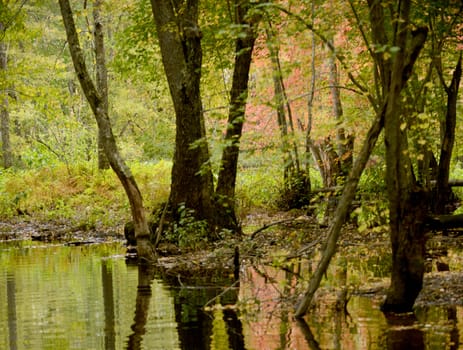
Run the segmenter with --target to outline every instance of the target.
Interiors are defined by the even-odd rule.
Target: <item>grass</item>
[[[76,163],[70,166],[63,163],[34,169],[0,169],[0,219],[7,220],[23,214],[41,221],[57,221],[88,228],[112,228],[121,226],[130,219],[130,208],[125,192],[112,170],[99,171],[93,163]],[[252,212],[263,210],[276,210],[280,198],[282,186],[282,167],[276,156],[273,161],[262,162],[263,157],[244,158],[238,173],[236,189],[237,215],[243,219]],[[171,161],[160,161],[156,163],[132,163],[130,166],[143,195],[146,208],[150,213],[168,200],[170,185]],[[370,193],[375,195],[376,200],[366,201],[356,212],[360,225],[371,226],[380,218],[387,221],[387,214],[384,214],[387,207],[384,197],[378,195],[385,192],[385,187],[381,169],[375,168],[365,172],[360,184],[360,193],[367,197]],[[313,188],[321,181],[318,172],[314,170],[311,173]],[[463,170],[455,166],[451,178],[462,178]],[[458,195],[463,198],[462,189],[456,188]]]
[[[16,169],[0,170],[0,219],[9,220],[21,214],[39,221],[56,221],[87,228],[119,227],[130,219],[130,208],[124,190],[112,170],[99,171],[93,163],[77,163],[72,165],[61,164],[33,169]],[[241,168],[238,176],[236,193],[239,215],[245,215],[255,208],[271,208],[277,200],[281,186],[281,175],[278,166],[258,166]],[[131,163],[130,167],[144,198],[145,207],[150,212],[168,200],[170,185],[171,162],[161,161],[157,163]]]
[[[128,220],[130,215],[129,204],[123,189],[112,170],[99,171],[89,163],[80,163],[68,168],[65,164],[30,170],[9,170],[0,172],[0,218],[10,219],[19,213],[29,215],[38,220],[64,221],[76,225],[89,227],[110,226],[119,226]],[[131,164],[132,171],[145,198],[145,204],[148,209],[152,208],[167,200],[170,180],[170,162],[160,162],[156,164]]]

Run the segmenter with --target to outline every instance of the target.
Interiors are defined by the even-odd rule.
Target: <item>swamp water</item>
[[[350,295],[346,308],[337,306],[335,294],[327,294],[327,305],[317,307],[303,322],[295,320],[280,308],[283,294],[291,292],[291,279],[286,272],[265,266],[251,267],[242,270],[239,288],[225,288],[225,284],[196,285],[164,278],[153,271],[126,264],[124,257],[125,247],[120,243],[65,246],[25,241],[0,242],[0,349],[190,349],[297,349],[463,349],[463,308],[428,307],[417,311],[417,320],[410,317],[386,318],[379,310],[380,301],[376,294]],[[224,307],[203,307],[217,295]],[[368,272],[371,276],[381,278],[381,269]],[[238,313],[235,307],[236,303],[241,306]]]

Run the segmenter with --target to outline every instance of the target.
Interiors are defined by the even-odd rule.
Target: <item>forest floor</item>
[[[157,264],[163,275],[174,279],[183,280],[185,284],[199,276],[218,275],[232,278],[237,259],[241,265],[246,264],[273,265],[286,270],[296,261],[313,258],[321,250],[327,234],[327,227],[318,223],[316,219],[309,217],[298,211],[271,213],[262,211],[249,214],[243,221],[244,234],[240,237],[232,236],[195,251],[183,251],[177,250],[175,256],[167,253],[173,250],[161,245],[164,254],[159,259]],[[432,232],[427,242],[426,272],[423,289],[416,301],[416,305],[463,305],[463,273],[460,269],[463,265],[463,236]],[[48,242],[59,242],[69,245],[76,245],[119,241],[123,242],[123,234],[117,230],[96,231],[83,227],[72,227],[65,223],[36,221],[31,218],[19,217],[7,222],[0,222],[0,241],[21,240],[29,239]],[[348,258],[353,257],[367,262],[370,257],[376,254],[383,254],[390,250],[388,233],[384,230],[372,229],[360,232],[355,225],[345,225],[338,243],[338,255]],[[383,278],[369,281],[350,291],[351,293],[372,295],[378,298],[384,298],[389,282]]]

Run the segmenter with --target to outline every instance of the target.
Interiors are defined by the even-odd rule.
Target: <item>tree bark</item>
[[[103,106],[105,113],[109,115],[108,104],[108,86],[106,62],[105,48],[104,41],[103,20],[101,14],[102,0],[96,0],[93,7],[94,29],[94,36],[96,72],[96,86],[99,92],[103,102]],[[109,162],[104,150],[104,146],[103,133],[98,129],[97,139],[98,169],[108,169],[110,166]]]
[[[281,147],[283,155],[284,169],[284,180],[285,192],[290,190],[291,184],[300,173],[300,164],[297,145],[291,138],[294,134],[291,109],[287,96],[283,78],[283,73],[280,60],[280,50],[278,40],[275,35],[275,31],[272,27],[270,21],[266,30],[267,40],[267,45],[269,52],[272,65],[272,75],[274,90],[275,107],[277,114],[277,120],[280,131],[282,145]]]
[[[112,168],[118,177],[125,190],[130,203],[131,211],[133,220],[139,258],[143,260],[152,261],[155,259],[155,253],[149,240],[150,236],[150,232],[144,210],[142,197],[134,177],[122,158],[117,147],[113,133],[109,117],[105,110],[104,102],[102,98],[90,77],[87,68],[76,30],[71,8],[68,0],[59,0],[60,8],[65,28],[70,51],[75,70],[83,91],[89,103],[103,137],[102,138],[106,155]]]
[[[1,118],[0,127],[0,133],[2,146],[3,168],[10,168],[13,164],[13,158],[11,145],[10,138],[10,126],[9,105],[6,81],[4,81],[2,88],[2,92],[0,96],[0,120]],[[7,75],[8,48],[7,43],[0,41],[0,71],[2,75]],[[0,23],[0,32],[3,32],[3,25],[4,24]]]
[[[316,78],[316,44],[315,35],[312,30],[310,39],[311,43],[311,52],[310,75],[308,94],[307,105],[307,125],[305,133],[304,161],[304,166],[306,181],[306,187],[307,193],[310,193],[312,185],[310,179],[310,168],[311,164],[310,159],[311,149],[313,145],[312,135],[311,134],[312,130],[313,118],[313,108],[315,96]],[[311,5],[311,20],[313,24],[315,17],[315,0],[312,0]]]
[[[234,4],[235,8],[235,23],[243,27],[243,32],[237,37],[235,45],[235,60],[232,84],[230,95],[230,103],[227,127],[225,138],[226,145],[223,151],[216,190],[219,207],[222,213],[218,216],[220,219],[220,226],[226,228],[235,230],[239,230],[239,224],[236,218],[234,201],[240,139],[245,118],[245,112],[248,90],[249,75],[254,45],[257,36],[255,18],[248,18],[248,13],[250,5],[249,0],[243,1],[235,0]]]
[[[445,120],[441,122],[441,145],[438,170],[437,185],[437,196],[435,212],[438,214],[447,214],[446,205],[448,203],[451,192],[449,184],[450,163],[455,139],[455,132],[457,116],[457,106],[459,86],[462,73],[462,56],[461,52],[458,61],[453,73],[451,82],[449,86],[446,85],[444,80],[442,71],[438,69],[438,73],[447,95],[447,104]]]
[[[342,125],[343,113],[342,104],[339,86],[338,68],[335,59],[335,54],[329,49],[328,55],[329,77],[329,81],[332,99],[332,104],[333,116],[336,121],[336,145],[337,161],[339,162],[340,168],[338,173],[333,175],[337,177],[346,177],[349,173],[353,163],[353,155],[354,139],[352,135],[346,135],[345,129]]]
[[[201,42],[202,35],[198,23],[198,0],[188,2],[164,0],[151,0],[152,9],[158,35],[163,64],[167,78],[176,116],[176,127],[175,150],[172,171],[170,202],[174,210],[183,205],[188,209],[192,209],[196,218],[200,220],[204,219],[214,226],[215,214],[213,199],[213,184],[208,147],[206,138],[203,113],[200,92],[200,86],[202,55]]]
[[[384,312],[406,312],[411,311],[415,300],[422,287],[424,268],[425,241],[424,236],[424,222],[427,211],[426,193],[416,183],[408,154],[406,131],[403,124],[407,122],[403,113],[401,93],[411,73],[413,65],[427,37],[427,30],[422,28],[413,33],[410,31],[409,18],[411,4],[409,0],[402,1],[396,17],[398,22],[394,45],[399,48],[393,60],[390,85],[384,89],[387,93],[387,105],[385,119],[386,169],[386,179],[389,202],[389,212],[391,244],[392,248],[392,266],[391,281],[386,300],[382,307]]]

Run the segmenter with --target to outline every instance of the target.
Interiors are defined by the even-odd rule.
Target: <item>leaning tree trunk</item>
[[[360,152],[345,183],[343,191],[337,206],[333,220],[330,227],[327,240],[321,260],[319,262],[316,270],[310,279],[308,288],[304,295],[299,301],[295,310],[295,317],[299,318],[304,316],[308,309],[315,293],[319,286],[322,278],[326,273],[329,266],[330,262],[336,251],[337,242],[342,228],[349,214],[352,202],[355,197],[357,187],[366,164],[375,145],[383,127],[385,106],[378,114],[369,130]]]
[[[134,177],[122,158],[117,147],[113,133],[109,117],[105,110],[104,102],[91,79],[86,66],[84,56],[81,48],[76,30],[71,8],[68,0],[59,0],[60,7],[66,32],[69,47],[75,70],[83,91],[88,101],[93,112],[99,128],[102,132],[105,152],[112,169],[114,170],[125,190],[129,200],[134,224],[135,236],[137,240],[137,245],[138,255],[140,259],[150,261],[155,260],[155,253],[150,242],[150,232],[146,218],[141,194]]]
[[[205,133],[203,113],[200,92],[201,66],[202,61],[201,32],[198,23],[198,1],[194,0],[187,3],[178,1],[160,0],[151,0],[152,8],[160,46],[163,64],[170,90],[176,116],[176,127],[175,150],[172,171],[170,201],[174,211],[183,205],[189,210],[193,210],[196,219],[206,219],[210,224],[215,225],[215,210],[213,200],[213,181],[207,142]]]
[[[451,189],[449,185],[449,180],[450,164],[455,138],[455,132],[457,116],[457,106],[459,86],[462,73],[462,56],[460,52],[460,56],[454,71],[450,85],[451,86],[446,85],[444,80],[442,71],[438,68],[438,73],[447,95],[447,107],[445,120],[441,122],[441,145],[438,170],[437,185],[437,196],[435,212],[438,214],[447,214],[446,205],[448,203],[451,193]]]
[[[219,226],[225,228],[236,230],[240,231],[238,221],[236,217],[234,200],[235,196],[235,189],[239,151],[239,145],[245,117],[245,110],[248,93],[248,89],[249,73],[252,60],[253,49],[257,34],[256,29],[255,18],[248,18],[248,13],[250,5],[248,1],[241,1],[235,0],[235,23],[243,27],[243,31],[236,40],[235,49],[235,60],[232,84],[230,95],[230,103],[229,114],[225,139],[226,145],[223,151],[221,163],[218,178],[216,192],[219,208],[221,212],[218,216]]]

